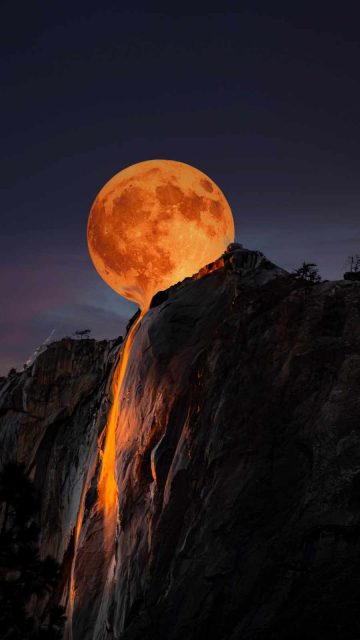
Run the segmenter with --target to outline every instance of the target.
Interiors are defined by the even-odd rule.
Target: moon
[[[221,255],[229,243],[234,242],[234,222],[230,207],[223,193],[211,179],[199,170],[187,164],[171,160],[148,160],[125,168],[108,181],[98,194],[92,206],[88,220],[87,235],[89,252],[97,272],[109,286],[123,296],[137,303],[143,310],[148,308],[154,294],[194,274],[201,268]]]

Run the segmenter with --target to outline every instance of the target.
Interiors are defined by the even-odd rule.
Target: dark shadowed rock
[[[41,523],[42,549],[44,556],[48,553],[62,561],[69,545],[77,514],[79,498],[93,446],[97,455],[97,437],[104,427],[109,404],[109,376],[116,349],[113,342],[89,340],[80,341],[65,338],[48,346],[32,365],[20,373],[10,376],[0,388],[0,464],[14,459],[25,464],[30,476],[41,493]]]
[[[40,356],[31,369],[8,381],[1,388],[1,456],[26,460],[30,471],[43,486],[43,547],[63,562],[64,584],[72,552],[71,534],[88,470],[92,469],[77,562],[77,602],[74,615],[74,639],[165,640],[273,640],[338,638],[350,640],[360,637],[359,595],[360,553],[360,283],[344,281],[305,286],[268,261],[260,252],[249,252],[236,245],[198,278],[188,279],[165,293],[143,319],[135,336],[121,396],[116,463],[119,493],[119,513],[114,572],[115,580],[106,589],[101,548],[101,525],[91,508],[96,498],[99,437],[104,426],[108,404],[103,395],[109,386],[116,349],[106,343],[62,341]]]

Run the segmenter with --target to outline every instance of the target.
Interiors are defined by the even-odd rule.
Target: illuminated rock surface
[[[72,639],[163,640],[273,640],[337,638],[348,640],[360,637],[359,595],[360,579],[360,282],[326,282],[312,287],[296,281],[254,252],[238,251],[227,256],[213,272],[159,294],[135,334],[122,395],[116,457],[120,506],[114,583],[105,587],[109,559],[104,556],[102,522],[94,510],[99,463],[98,440],[106,422],[112,367],[119,346],[104,342],[63,340],[48,347],[30,369],[9,379],[0,387],[0,456],[25,460],[42,493],[42,548],[63,562],[63,584],[66,592],[72,548],[71,539],[83,486],[89,472],[89,485],[75,571],[76,592]]]

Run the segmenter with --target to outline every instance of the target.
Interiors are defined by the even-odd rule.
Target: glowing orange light
[[[214,182],[202,172],[184,163],[167,160],[151,160],[132,165],[114,176],[100,191],[92,206],[88,223],[88,245],[90,254],[96,269],[107,284],[120,294],[138,303],[142,312],[128,334],[114,375],[112,387],[113,401],[107,423],[101,469],[98,485],[98,507],[103,513],[105,529],[104,546],[107,559],[112,552],[111,538],[115,536],[118,499],[118,490],[115,472],[116,450],[122,444],[115,441],[126,437],[121,424],[117,432],[121,390],[136,329],[147,310],[154,294],[196,273],[205,265],[217,259],[234,239],[234,223],[229,205],[224,195]],[[88,486],[88,479],[83,491],[75,531],[75,548],[69,585],[68,632],[70,639],[75,595],[75,569],[76,551],[82,526],[85,498]]]
[[[127,337],[119,363],[115,373],[112,385],[113,401],[107,423],[105,444],[103,454],[101,472],[98,486],[99,502],[104,512],[105,530],[109,528],[106,525],[114,521],[114,510],[117,505],[117,485],[115,475],[115,462],[116,446],[115,437],[119,411],[119,407],[120,393],[135,332],[144,314],[142,312],[132,326]]]
[[[213,261],[221,255],[229,243],[234,241],[234,223],[229,205],[224,195],[214,182],[198,169],[184,163],[167,160],[150,160],[133,165],[116,174],[99,192],[91,209],[88,225],[88,243],[90,255],[99,274],[118,293],[138,303],[143,310],[147,309],[154,294],[195,273],[206,264]]]
[[[116,174],[100,191],[92,206],[88,223],[88,243],[90,255],[99,274],[117,292],[140,305],[143,315],[147,310],[154,294],[195,273],[206,264],[215,260],[234,239],[234,224],[232,214],[225,196],[213,181],[198,169],[184,163],[167,160],[150,160],[133,165]],[[119,396],[133,338],[140,317],[128,336],[113,384],[113,404],[108,420],[99,486],[99,502],[103,508],[105,521],[113,523],[117,497],[117,484],[115,476],[116,428],[118,414]]]

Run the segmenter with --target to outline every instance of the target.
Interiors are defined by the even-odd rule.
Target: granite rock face
[[[30,473],[42,487],[42,547],[63,562],[63,599],[66,595],[74,543],[73,532],[84,486],[87,492],[75,566],[76,595],[72,620],[73,640],[165,640],[273,640],[337,638],[348,640],[360,637],[359,593],[360,585],[360,282],[327,282],[311,286],[288,275],[257,252],[250,252],[234,246],[217,264],[196,277],[158,295],[136,331],[120,399],[116,459],[119,505],[116,539],[110,565],[106,565],[101,542],[104,534],[96,509],[96,484],[115,356],[122,353],[118,345],[88,341],[56,343],[37,359],[31,369],[6,381],[1,388],[0,450],[2,459],[16,457],[27,462]]]
[[[108,394],[110,385],[109,377],[113,361],[118,347],[112,342],[89,340],[75,340],[65,338],[48,346],[30,367],[5,379],[0,389],[0,465],[12,459],[24,464],[41,497],[40,507],[41,547],[44,557],[49,554],[61,561],[69,548],[77,516],[79,501],[90,457],[97,454],[97,439],[104,427],[110,399]]]

